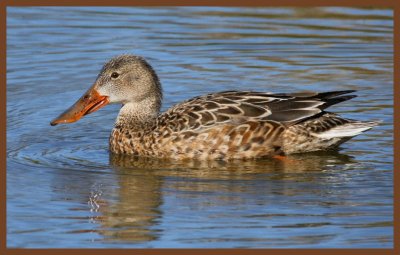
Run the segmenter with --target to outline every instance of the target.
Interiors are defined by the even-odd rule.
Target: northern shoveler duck
[[[186,159],[184,158],[212,159],[255,158],[332,149],[351,138],[375,126],[378,122],[364,122],[343,118],[333,113],[324,110],[330,106],[357,97],[353,95],[345,95],[355,90],[348,90],[318,93],[310,92],[292,93],[288,94],[282,93],[277,94],[260,92],[240,91],[228,91],[199,96],[180,103],[160,114],[162,99],[162,89],[158,76],[151,66],[142,57],[131,55],[122,55],[114,58],[105,64],[92,87],[73,105],[58,117],[52,121],[51,125],[74,122],[83,116],[99,109],[110,103],[122,103],[121,107],[109,140],[111,153],[165,158]]]

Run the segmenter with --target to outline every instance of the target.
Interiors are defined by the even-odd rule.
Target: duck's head
[[[140,104],[142,102],[152,101],[156,111],[158,111],[161,105],[162,95],[161,86],[158,78],[155,72],[149,64],[141,57],[130,55],[121,55],[112,59],[104,65],[93,85],[83,95],[79,100],[68,109],[56,118],[50,122],[51,125],[56,125],[62,123],[69,123],[74,122],[86,115],[96,111],[110,103],[119,103],[124,104],[131,103]]]

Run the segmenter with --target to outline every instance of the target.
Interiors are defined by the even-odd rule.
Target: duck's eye
[[[111,75],[111,77],[115,79],[116,78],[120,75],[116,72],[113,72]]]

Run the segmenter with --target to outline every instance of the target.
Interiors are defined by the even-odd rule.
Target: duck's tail
[[[334,113],[328,113],[322,116],[288,128],[284,133],[283,138],[283,150],[286,154],[308,152],[313,151],[328,150],[336,148],[353,137],[358,135],[372,128],[380,123],[380,121],[374,121],[366,122],[342,118]]]
[[[327,130],[320,133],[313,134],[317,137],[324,139],[341,138],[350,137],[350,138],[358,135],[372,128],[380,123],[380,121],[363,122],[359,121],[353,121],[332,128]]]

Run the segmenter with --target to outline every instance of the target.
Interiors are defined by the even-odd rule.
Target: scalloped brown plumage
[[[355,91],[351,90],[318,93],[314,92],[306,92],[287,94],[279,94],[245,91],[228,91],[199,96],[178,104],[159,115],[162,97],[161,85],[155,72],[143,58],[130,55],[121,55],[106,63],[93,86],[69,109],[52,122],[51,125],[76,121],[84,115],[95,111],[108,103],[119,103],[123,104],[110,137],[110,149],[112,153],[167,158],[183,159],[187,158],[208,159],[258,158],[286,154],[332,149],[354,136],[375,126],[378,122],[364,122],[342,118],[324,110],[330,106],[354,98],[356,95],[344,95]]]

